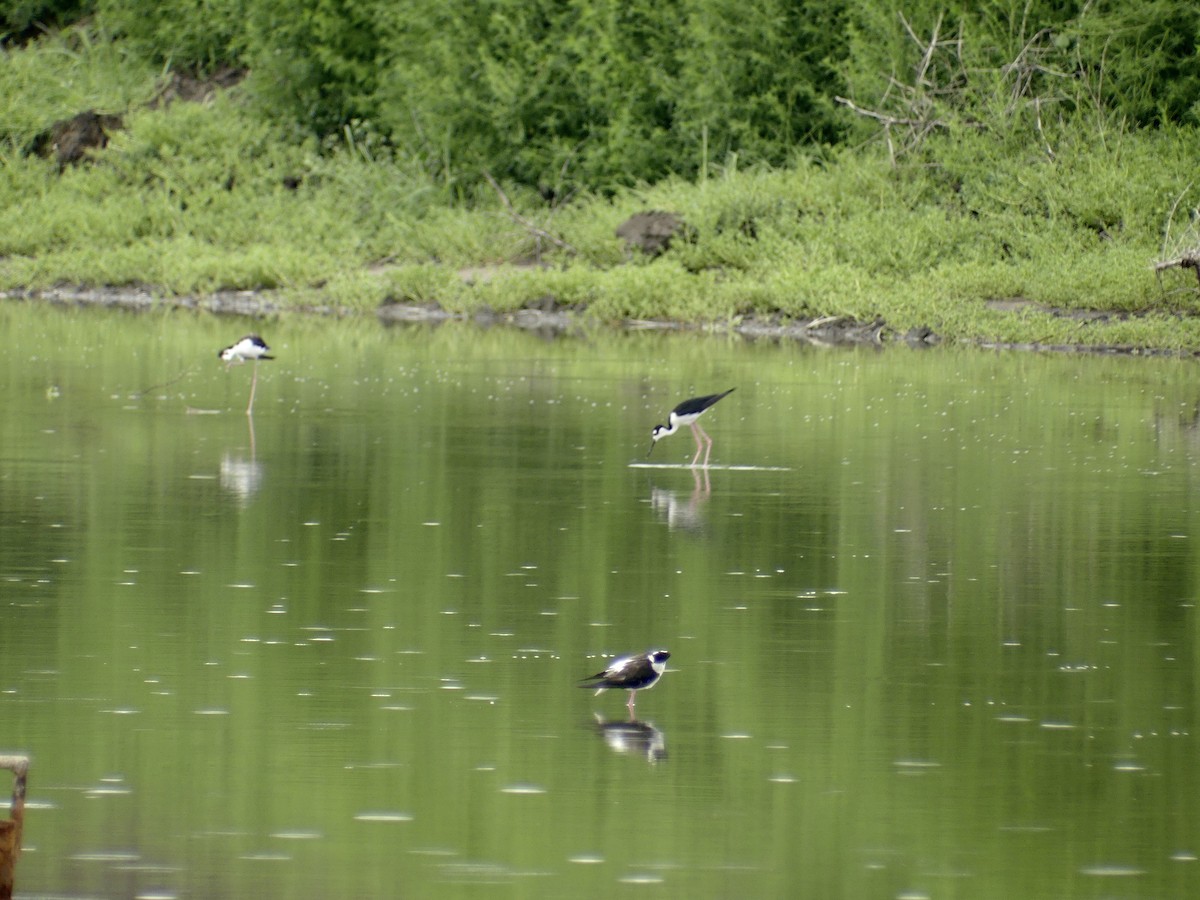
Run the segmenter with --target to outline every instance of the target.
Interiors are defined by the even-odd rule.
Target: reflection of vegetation
[[[865,896],[907,890],[906,868],[963,875],[942,861],[971,857],[977,896],[1067,896],[1078,882],[1077,865],[1061,866],[1064,848],[1092,848],[1103,822],[1157,851],[1142,882],[1156,896],[1168,851],[1196,845],[1189,808],[1195,722],[1195,510],[1194,372],[1176,361],[969,354],[840,353],[647,335],[545,343],[522,333],[461,327],[384,329],[369,321],[287,320],[266,335],[280,358],[261,386],[254,430],[262,489],[241,499],[218,481],[222,457],[247,449],[243,384],[230,385],[214,352],[229,341],[230,323],[201,316],[121,316],[9,304],[0,308],[3,333],[36,336],[39,353],[13,352],[0,359],[0,501],[30,526],[4,528],[0,698],[6,745],[35,749],[47,785],[76,785],[119,774],[132,792],[116,802],[56,789],[62,821],[38,838],[46,885],[78,884],[77,850],[114,839],[208,886],[191,894],[245,896],[261,889],[262,868],[211,863],[279,844],[278,833],[309,828],[321,836],[268,877],[371,897],[400,882],[417,893],[437,894],[441,876],[407,848],[446,848],[463,860],[496,859],[582,896],[596,883],[560,861],[593,848],[606,852],[604,878],[650,859],[672,862],[671,881],[703,897],[716,862],[736,864],[727,894]],[[787,472],[713,472],[702,533],[675,533],[657,521],[644,472],[629,469],[666,402],[719,377],[739,390],[712,412],[722,460],[791,467]],[[672,751],[663,768],[628,764],[596,738],[587,697],[573,685],[589,655],[670,640],[677,670],[645,700]],[[513,841],[513,798],[498,787],[520,780],[547,786],[545,815],[529,817]],[[413,814],[401,833],[366,831],[355,816],[380,809]],[[1013,825],[1035,824],[1035,864],[1010,867]],[[209,363],[162,393],[130,396],[169,379],[193,357]],[[1113,761],[1133,752],[1147,776],[1113,771]],[[657,823],[629,848],[629,816]],[[685,493],[694,480],[683,470],[655,477]],[[50,583],[6,580],[21,565]],[[186,416],[186,405],[226,409],[222,416]],[[886,852],[885,865],[863,865],[862,853]],[[836,861],[838,866],[797,864],[797,855]]]

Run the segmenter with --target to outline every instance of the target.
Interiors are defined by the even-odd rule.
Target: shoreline
[[[0,301],[43,302],[61,306],[101,307],[141,312],[164,308],[202,311],[217,315],[238,315],[260,318],[290,313],[336,317],[374,315],[384,324],[435,324],[449,321],[471,323],[484,327],[500,325],[553,336],[566,336],[597,326],[626,331],[654,331],[735,336],[750,340],[799,341],[816,346],[905,347],[920,350],[944,345],[971,347],[983,350],[1193,358],[1200,356],[1200,351],[1115,345],[983,341],[964,340],[948,342],[928,328],[914,328],[903,334],[880,318],[867,323],[843,316],[828,316],[805,320],[789,320],[778,317],[741,317],[736,320],[692,323],[644,319],[626,319],[609,324],[588,319],[585,311],[525,308],[506,313],[485,309],[471,313],[450,311],[433,304],[385,303],[372,311],[334,305],[277,303],[267,291],[220,291],[205,295],[164,296],[144,288],[56,288],[43,290],[35,289],[0,290]]]

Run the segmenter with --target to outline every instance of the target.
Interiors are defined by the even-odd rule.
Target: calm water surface
[[[500,897],[1156,898],[1200,895],[1197,601],[1200,552],[1200,375],[1194,362],[952,352],[840,351],[685,337],[601,334],[552,342],[519,332],[300,319],[258,324],[206,317],[51,310],[16,303],[0,307],[0,395],[0,752],[29,752],[33,761],[18,895],[30,897]],[[641,466],[652,426],[681,398],[737,386],[703,422],[715,441],[711,471]],[[672,650],[671,668],[628,723],[622,697],[575,688],[612,654],[658,646]],[[215,352],[251,328],[262,330],[279,359],[261,365],[254,419],[243,414],[253,368],[225,371]],[[659,444],[651,463],[682,464],[694,450],[686,431]]]

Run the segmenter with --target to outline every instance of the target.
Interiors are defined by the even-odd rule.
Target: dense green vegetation
[[[0,69],[0,288],[145,284],[165,294],[269,288],[288,298],[368,308],[391,299],[506,310],[553,299],[607,320],[628,317],[719,321],[745,316],[881,318],[898,331],[921,325],[955,338],[1200,348],[1195,273],[1150,266],[1197,250],[1195,163],[1200,126],[1200,8],[1182,0],[1128,3],[995,0],[985,3],[866,0],[619,2],[362,2],[246,0],[25,0],[0,4],[0,26],[8,29]],[[87,109],[123,114],[122,126],[82,165],[63,167],[32,152],[50,124]],[[669,209],[687,221],[690,236],[656,259],[628,255],[613,231],[628,215],[644,209]],[[161,91],[179,74],[235,83],[194,102],[165,102]],[[1058,307],[1108,311],[1109,319],[1062,317]],[[990,300],[1029,300],[999,310]]]

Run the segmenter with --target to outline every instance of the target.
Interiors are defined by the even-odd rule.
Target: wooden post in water
[[[0,820],[0,900],[11,900],[13,889],[15,864],[21,848],[26,787],[26,779],[29,762],[28,757],[16,755],[0,755],[0,768],[11,770],[15,776],[11,806],[11,820]]]

